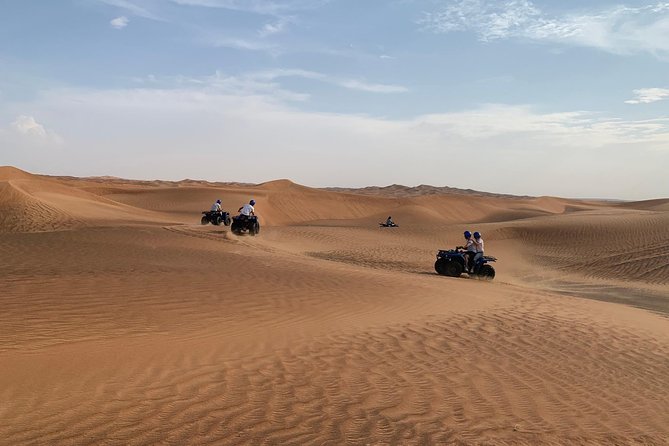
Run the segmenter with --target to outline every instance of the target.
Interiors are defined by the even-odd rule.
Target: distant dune
[[[657,199],[653,200],[649,200],[633,202],[622,203],[617,206],[624,208],[632,209],[653,211],[664,212],[669,211],[669,199]]]
[[[0,432],[0,444],[661,444],[669,441],[669,199],[621,203],[548,197],[521,197],[433,186],[314,189],[284,179],[255,185],[187,180],[175,182],[34,175],[12,167],[0,167]],[[461,245],[464,229],[483,232],[487,254],[497,256],[495,281],[437,276],[433,267],[437,250]],[[219,198],[231,213],[253,197],[262,226],[259,236],[234,236],[226,226],[200,225],[201,212]],[[389,214],[401,227],[379,228]]]
[[[527,196],[518,196],[507,194],[501,194],[485,192],[469,189],[460,189],[447,186],[441,186],[421,185],[412,187],[402,185],[395,184],[387,186],[372,186],[360,188],[350,188],[336,187],[324,188],[327,190],[342,192],[349,192],[358,194],[373,195],[380,195],[410,197],[424,195],[433,195],[450,194],[489,197],[512,198],[521,198],[528,199],[533,197]]]

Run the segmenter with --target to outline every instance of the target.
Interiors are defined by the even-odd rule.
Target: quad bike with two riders
[[[257,235],[260,231],[260,225],[257,216],[253,215],[252,216],[248,216],[242,214],[232,217],[231,231],[237,235],[241,235],[247,233],[252,236]]]
[[[471,277],[475,277],[492,280],[495,276],[495,270],[489,263],[497,261],[495,257],[482,255],[474,261],[470,271],[467,267],[465,256],[465,252],[462,246],[454,249],[446,250],[439,250],[437,254],[437,259],[435,263],[435,269],[438,274],[453,277],[460,277],[462,273],[466,273]]]
[[[210,223],[217,226],[223,224],[228,227],[232,221],[229,213],[224,211],[203,211],[202,213],[201,224],[204,225]]]

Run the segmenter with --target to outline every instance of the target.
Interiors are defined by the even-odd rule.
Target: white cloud
[[[120,16],[111,20],[110,23],[111,26],[116,29],[121,29],[125,28],[128,24],[129,23],[129,19],[128,18],[124,16]]]
[[[625,103],[632,104],[642,104],[650,103],[662,100],[669,99],[669,89],[665,88],[644,88],[640,89],[632,90],[636,97],[633,99],[625,101]]]
[[[21,134],[28,135],[32,135],[40,137],[46,137],[47,134],[45,128],[35,120],[33,116],[20,115],[16,119],[11,125],[11,127]]]
[[[24,115],[19,115],[10,125],[10,129],[12,134],[21,138],[25,141],[28,140],[34,143],[46,143],[61,144],[63,141],[62,137],[52,130],[47,129],[32,116]],[[8,132],[2,132],[7,134]]]
[[[295,19],[291,17],[280,17],[277,21],[271,23],[267,23],[257,32],[262,37],[267,37],[272,35],[279,34],[286,31],[290,23],[294,22]]]
[[[31,105],[45,111],[47,120],[77,138],[68,138],[69,171],[76,167],[90,174],[108,174],[137,177],[185,178],[192,177],[246,181],[260,181],[283,177],[313,185],[359,185],[401,183],[410,184],[431,183],[483,189],[500,192],[629,198],[656,196],[666,192],[666,173],[657,166],[666,166],[669,159],[669,118],[643,121],[623,120],[584,111],[540,113],[528,106],[490,105],[459,112],[423,115],[411,119],[395,120],[357,115],[300,111],[284,103],[269,86],[265,93],[232,91],[233,83],[250,81],[222,77],[217,81],[230,88],[222,91],[212,87],[216,80],[185,81],[177,88],[147,88],[112,90],[50,90]],[[463,158],[480,159],[485,172],[477,179],[458,167]],[[633,191],[629,186],[637,178],[640,189]],[[266,74],[264,82],[270,86],[272,75]],[[616,173],[625,174],[626,181],[622,183]],[[33,128],[31,120],[22,120]]]
[[[669,56],[669,3],[660,3],[636,7],[616,6],[598,10],[552,16],[544,12],[528,0],[508,0],[501,2],[489,0],[465,0],[456,2],[451,1],[439,11],[426,13],[420,23],[426,29],[439,33],[446,33],[456,31],[472,31],[483,41],[513,38],[552,42],[596,48],[613,53],[624,54],[647,52],[663,58]]]
[[[262,51],[275,54],[279,54],[281,51],[277,45],[263,41],[251,40],[246,39],[222,36],[210,35],[204,38],[207,44],[216,47],[228,48],[241,50],[256,51]]]
[[[348,80],[337,81],[337,84],[343,87],[350,89],[368,92],[379,93],[401,93],[409,91],[406,87],[398,85],[384,84],[370,83],[358,80],[350,79]]]

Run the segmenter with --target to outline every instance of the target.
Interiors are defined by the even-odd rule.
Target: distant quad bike
[[[398,227],[400,226],[394,223],[389,224],[387,223],[379,223],[379,226],[382,227]]]
[[[459,247],[455,249],[447,250],[439,250],[437,254],[437,259],[435,263],[435,269],[438,274],[453,277],[460,277],[463,272],[467,273],[471,277],[476,277],[491,280],[495,277],[495,270],[489,263],[498,260],[494,257],[485,255],[478,259],[474,264],[471,272],[467,271],[465,264],[464,250]]]
[[[202,213],[201,224],[204,225],[211,223],[218,226],[223,224],[228,227],[231,223],[231,218],[229,213],[224,211],[203,211]]]
[[[257,216],[251,216],[240,215],[232,217],[231,231],[237,235],[241,235],[247,233],[253,236],[257,235],[260,231],[260,225],[258,221]]]

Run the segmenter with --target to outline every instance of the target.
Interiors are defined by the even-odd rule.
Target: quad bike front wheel
[[[446,263],[445,268],[445,275],[452,277],[460,277],[463,271],[463,268],[461,264],[455,261],[450,261]]]
[[[208,223],[209,222],[207,217],[206,216],[202,216],[201,220],[201,224],[203,225],[207,225]]]
[[[436,272],[441,275],[446,275],[446,271],[445,267],[448,262],[446,260],[442,259],[438,259],[435,263],[434,267]]]
[[[230,226],[231,222],[231,218],[228,216],[226,216],[223,222],[225,226]]]

